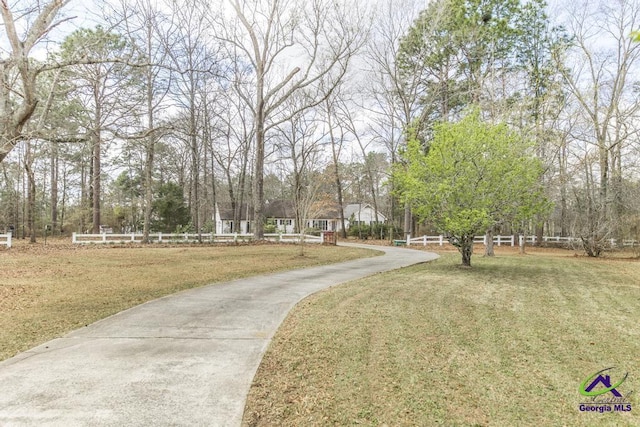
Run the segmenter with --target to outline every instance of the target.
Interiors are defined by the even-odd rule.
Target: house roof
[[[265,206],[265,217],[270,218],[295,218],[295,208],[292,200],[274,200],[269,202]],[[312,212],[309,219],[335,219],[339,218],[339,210],[333,206],[320,205],[318,206],[313,206],[311,210]]]
[[[344,213],[345,219],[349,219],[353,215],[357,218],[359,213],[368,208],[372,211],[374,210],[370,204],[366,203],[351,203],[346,205],[344,209]],[[378,216],[381,221],[386,221],[386,217],[378,210]]]
[[[295,218],[294,201],[281,199],[266,202],[264,214],[266,218],[276,218],[280,219],[287,218]],[[308,219],[324,219],[331,220],[340,218],[340,211],[336,206],[324,205],[315,210],[313,215]],[[349,219],[352,214],[357,217],[359,212],[368,208],[373,210],[372,206],[366,203],[349,203],[344,208],[344,215],[345,219]],[[219,207],[220,219],[225,220],[232,220],[234,215],[230,205],[226,204]],[[253,220],[253,209],[251,205],[243,204],[240,209],[240,220],[247,220],[247,211],[249,219]],[[379,219],[385,222],[386,218],[382,213],[378,212]]]
[[[308,218],[311,219],[340,219],[340,213],[338,209],[332,206],[325,206],[327,207],[322,207],[317,210],[314,215],[310,215],[314,218]]]
[[[219,212],[220,216],[220,219],[225,220],[234,220],[234,213],[231,204],[225,204],[223,205],[218,205]],[[249,219],[253,219],[253,210],[252,206],[246,204],[242,204],[240,208],[240,220],[247,220],[247,211]]]
[[[274,200],[265,204],[265,211],[264,213],[266,218],[293,218],[295,215],[295,211],[293,201],[289,200]]]

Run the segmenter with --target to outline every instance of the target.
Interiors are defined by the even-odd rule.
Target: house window
[[[313,228],[324,231],[327,231],[328,229],[328,221],[326,220],[314,220],[313,223]]]
[[[277,225],[284,226],[291,226],[292,224],[292,219],[282,219],[278,220],[279,224]]]

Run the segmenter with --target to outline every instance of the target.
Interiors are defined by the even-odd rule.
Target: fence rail
[[[199,234],[195,233],[151,233],[149,237],[150,242],[159,243],[227,243],[248,242],[254,239],[253,233],[246,234],[234,233],[223,234],[203,233]],[[136,233],[116,234],[103,233],[97,234],[87,234],[73,233],[72,238],[72,244],[109,244],[142,243],[143,239],[143,234]],[[264,234],[265,239],[272,242],[293,243],[298,243],[302,240],[306,243],[323,243],[323,235],[319,236],[294,234],[274,234]]]
[[[434,236],[430,236],[424,235],[424,236],[412,238],[408,235],[407,244],[410,245],[417,245],[421,244],[425,246],[429,244],[436,244],[442,246],[449,243],[448,239],[443,235]],[[515,237],[511,235],[512,236],[494,236],[493,240],[498,246],[502,246],[503,244],[513,246],[515,245]],[[474,236],[474,243],[481,243],[486,244],[486,236]]]
[[[421,245],[426,246],[430,244],[435,244],[441,246],[449,243],[448,239],[443,235],[435,236],[430,236],[424,235],[424,236],[412,238],[408,236],[407,241],[407,245]],[[518,245],[524,238],[526,243],[533,244],[537,242],[537,236],[518,236],[516,241],[516,236],[512,235],[504,236],[499,235],[493,237],[493,242],[499,246],[506,245],[511,246],[515,246],[517,241]],[[573,244],[580,243],[581,239],[574,237],[543,236],[542,240],[544,243]],[[627,239],[622,241],[622,247],[629,247],[638,246],[640,243],[636,240]],[[474,236],[474,243],[481,243],[487,245],[486,236]],[[618,246],[616,239],[608,239],[607,243],[612,247]]]
[[[6,248],[11,248],[12,246],[12,233],[8,232],[10,233],[2,234],[0,234],[0,245],[4,245],[8,247]]]

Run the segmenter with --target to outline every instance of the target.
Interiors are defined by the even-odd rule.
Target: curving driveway
[[[437,258],[435,254],[402,248],[351,245],[383,250],[385,255],[336,264],[243,279],[190,290],[149,302],[125,311],[37,347],[0,363],[0,426],[238,426],[241,422],[246,396],[263,354],[276,330],[292,307],[306,296],[333,285]]]

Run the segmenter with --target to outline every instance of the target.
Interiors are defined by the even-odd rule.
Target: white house
[[[253,209],[246,204],[238,207],[240,215],[239,216],[240,220],[238,224],[234,219],[234,210],[230,205],[221,207],[216,203],[215,208],[213,221],[215,224],[215,233],[219,234],[238,233],[243,234],[251,232],[251,224],[253,220]]]
[[[348,228],[352,225],[372,225],[376,223],[386,223],[386,218],[382,213],[378,212],[377,217],[374,209],[370,204],[364,203],[353,203],[345,206],[344,209],[344,216],[347,223],[346,226]]]
[[[253,218],[253,209],[246,205],[239,207],[239,223],[235,224],[233,211],[232,207],[220,208],[216,205],[214,216],[217,234],[230,233],[252,233],[251,225]],[[286,200],[274,200],[265,205],[265,217],[275,225],[279,233],[293,233],[295,229],[295,212],[292,201]],[[343,210],[346,230],[352,225],[369,225],[386,222],[386,217],[378,211],[376,220],[376,213],[371,205],[364,203],[352,203],[345,206]],[[306,228],[311,228],[323,231],[338,231],[342,229],[339,210],[334,208],[325,208],[316,212],[313,218],[307,220]]]

